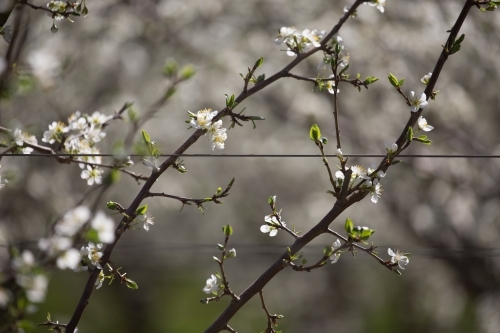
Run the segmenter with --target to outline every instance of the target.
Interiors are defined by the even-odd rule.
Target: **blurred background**
[[[164,93],[168,83],[161,72],[167,58],[174,58],[182,65],[193,64],[198,74],[178,87],[178,91],[144,127],[163,153],[171,153],[194,132],[183,122],[188,119],[187,109],[193,112],[206,108],[221,110],[225,105],[225,94],[239,94],[243,86],[242,74],[262,55],[266,61],[256,74],[272,75],[293,60],[273,41],[282,25],[330,31],[351,1],[242,0],[105,0],[87,2],[90,13],[86,18],[57,22],[60,31],[51,34],[52,19],[44,12],[19,5],[10,16],[7,25],[17,26],[23,38],[13,54],[21,83],[9,99],[0,99],[0,126],[14,129],[19,126],[40,139],[52,121],[64,121],[77,110],[90,114],[97,110],[109,116],[129,100],[141,115]],[[345,217],[376,230],[373,240],[386,260],[388,247],[411,253],[411,261],[401,277],[391,272],[363,253],[342,255],[339,262],[305,274],[285,269],[263,290],[270,313],[284,314],[278,328],[286,332],[497,332],[500,328],[500,159],[461,158],[404,158],[382,181],[384,193],[376,205],[367,198],[346,211],[330,227],[342,233]],[[211,257],[219,254],[215,244],[223,242],[222,226],[229,223],[235,228],[228,246],[237,250],[237,257],[227,261],[226,270],[232,289],[239,294],[285,251],[293,239],[282,231],[273,239],[259,231],[265,215],[271,213],[266,198],[275,194],[285,222],[304,232],[316,224],[333,206],[328,177],[320,158],[184,157],[188,173],[166,170],[152,190],[196,199],[210,196],[234,177],[236,181],[223,205],[208,205],[204,215],[197,209],[167,198],[146,199],[156,223],[149,232],[139,229],[125,233],[115,249],[111,260],[140,285],[133,291],[116,282],[95,291],[78,327],[80,332],[199,332],[205,330],[229,303],[227,298],[208,305],[201,304],[205,280],[219,268]],[[380,81],[361,91],[347,85],[340,85],[340,122],[343,154],[384,154],[384,142],[395,142],[408,118],[408,107],[386,79],[389,72],[405,80],[403,91],[422,93],[425,87],[419,79],[433,69],[448,34],[463,5],[464,0],[388,0],[384,15],[373,7],[361,6],[356,19],[350,19],[340,32],[351,55],[349,73],[380,77]],[[473,7],[461,31],[466,35],[461,51],[448,60],[436,86],[441,92],[422,113],[435,129],[429,134],[433,146],[412,144],[407,154],[440,154],[499,155],[500,83],[500,20],[497,12],[483,13]],[[237,109],[267,120],[229,130],[225,150],[212,152],[210,142],[202,136],[187,153],[242,154],[319,154],[307,133],[314,122],[330,140],[326,153],[336,153],[331,94],[312,91],[312,84],[284,78],[244,101]],[[90,193],[77,165],[63,165],[48,157],[2,157],[2,177],[10,176],[9,185],[0,192],[0,264],[8,270],[8,243],[35,251],[37,240],[50,234],[51,224],[82,199],[93,205],[96,191]],[[88,274],[52,269],[46,300],[29,318],[37,323],[45,320],[48,311],[54,320],[68,322],[82,292]],[[254,298],[229,323],[238,332],[260,332],[266,328],[266,319],[258,298]],[[108,200],[117,201],[127,208],[141,187],[133,178],[124,175],[96,204],[103,211]],[[116,142],[123,141],[130,129],[129,121],[113,121],[99,147],[102,152],[111,152]],[[320,259],[323,247],[336,240],[324,235],[302,251],[310,263]],[[291,71],[295,74],[316,77],[321,54],[315,54]],[[376,158],[349,158],[349,164],[368,167]],[[147,175],[150,171],[136,157],[133,171]],[[6,56],[9,45],[1,40],[0,55]],[[36,5],[47,6],[45,1],[29,1]]]

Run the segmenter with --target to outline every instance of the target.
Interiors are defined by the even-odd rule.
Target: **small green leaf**
[[[171,78],[175,76],[176,76],[178,68],[178,64],[176,60],[172,59],[168,59],[165,64],[163,68],[163,73],[167,78]]]
[[[148,133],[144,130],[142,130],[142,136],[143,140],[146,145],[150,145],[151,143],[151,139]]]
[[[332,255],[333,251],[332,246],[326,246],[323,250],[324,256],[328,257]]]
[[[388,78],[391,84],[396,88],[398,88],[398,79],[391,73],[390,72]]]
[[[260,67],[263,63],[264,62],[264,58],[262,57],[260,58],[256,61],[256,62],[254,66],[256,68]]]
[[[223,226],[222,228],[223,232],[227,238],[228,237],[231,236],[233,232],[233,229],[231,225],[229,223],[227,226]]]
[[[195,68],[191,65],[187,65],[182,68],[180,76],[182,80],[187,80],[193,76],[194,76],[196,72]]]
[[[117,203],[115,202],[110,201],[106,203],[107,208],[111,210],[116,210],[117,206]]]
[[[347,218],[345,222],[345,230],[347,233],[348,234],[352,233],[354,226],[352,220],[349,218]]]
[[[409,141],[410,141],[414,138],[413,133],[413,129],[410,125],[408,128],[407,135],[406,139]]]
[[[398,87],[401,87],[403,84],[405,79],[403,77],[402,79],[398,81]]]
[[[136,282],[128,278],[126,278],[126,284],[128,288],[133,289],[138,289],[138,286]]]
[[[379,80],[379,78],[378,77],[370,76],[371,77],[367,77],[363,82],[363,84],[368,85],[373,83]]]
[[[313,124],[310,130],[310,136],[311,140],[315,141],[316,142],[320,140],[321,134],[320,128],[319,128],[317,124]]]
[[[275,200],[276,196],[270,196],[268,199],[268,204],[273,205],[275,204]]]
[[[143,215],[147,212],[148,206],[148,204],[146,204],[142,206],[137,209],[135,213],[138,216]]]

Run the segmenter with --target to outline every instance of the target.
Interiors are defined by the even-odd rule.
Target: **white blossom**
[[[46,293],[48,285],[48,279],[45,275],[39,274],[37,275],[16,275],[16,282],[19,286],[23,287],[26,291],[26,296],[30,302],[35,303],[42,303],[45,299]]]
[[[385,9],[384,7],[385,7],[386,0],[371,0],[371,1],[367,3],[366,2],[363,4],[367,4],[370,6],[375,7],[382,13],[384,13]]]
[[[101,242],[106,243],[112,243],[115,239],[114,225],[114,221],[103,213],[104,212],[99,211],[91,221],[91,227],[98,232],[98,237]]]
[[[426,119],[421,116],[418,119],[418,126],[421,130],[426,131],[430,131],[435,128],[434,127],[428,124],[426,120]]]
[[[80,263],[81,259],[80,251],[77,250],[73,248],[71,248],[60,255],[57,260],[56,263],[59,269],[76,269]]]
[[[89,209],[85,206],[79,206],[65,213],[61,221],[56,224],[55,229],[56,233],[63,236],[72,236],[76,234],[85,223],[90,219],[91,213]]]
[[[373,185],[370,192],[371,194],[371,200],[373,203],[377,203],[379,198],[380,198],[383,190],[381,185],[382,184],[378,183],[374,186]]]
[[[102,182],[102,178],[101,174],[105,171],[97,167],[93,167],[89,165],[87,165],[87,169],[82,171],[81,176],[82,179],[87,180],[87,185],[91,186],[95,184],[101,184]]]
[[[278,232],[279,227],[284,226],[282,227],[286,227],[286,223],[283,221],[279,222],[276,216],[271,214],[272,215],[266,215],[264,219],[267,224],[262,225],[260,229],[261,233],[269,233],[270,238],[271,237],[275,237]]]
[[[279,35],[276,37],[275,42],[278,45],[280,45],[286,40],[293,37],[295,35],[296,31],[296,29],[292,27],[281,27],[279,31]]]
[[[370,175],[377,169],[377,164],[374,162],[373,162],[368,169],[367,174]],[[380,170],[374,176],[377,178],[384,178],[386,176],[385,172],[384,172]]]
[[[419,98],[414,92],[415,91],[411,91],[409,99],[410,103],[410,108],[411,112],[416,112],[420,109],[421,109],[425,108],[428,104],[425,93],[422,93]]]
[[[306,38],[307,38],[308,42],[306,42],[304,52],[308,51],[314,47],[319,47],[321,46],[320,42],[323,40],[326,35],[326,31],[324,30],[321,31],[315,30],[310,31],[309,29],[305,29],[304,31],[303,29],[302,36]]]
[[[98,289],[102,287],[103,281],[104,283],[105,277],[103,272],[102,270],[99,274],[99,275],[95,283],[96,290],[97,289]]]
[[[107,116],[97,111],[96,111],[89,117],[88,118],[88,122],[93,125],[99,127],[100,127],[106,122],[107,118]]]
[[[204,109],[197,112],[196,117],[191,119],[190,125],[195,128],[200,129],[208,129],[208,128],[211,124],[212,119],[218,114],[217,110],[213,111],[210,109]]]
[[[57,141],[61,140],[63,134],[68,132],[70,129],[62,122],[53,122],[53,123],[49,125],[49,130],[44,132],[43,136],[42,141],[47,143],[52,144],[57,140]]]
[[[398,149],[398,145],[395,143],[385,143],[385,147],[388,153],[391,155],[397,151]]]
[[[87,247],[82,247],[80,253],[85,256],[89,259],[91,263],[99,269],[103,269],[102,268],[100,264],[100,260],[103,254],[100,250],[103,248],[103,244],[100,243],[96,244],[89,242]]]
[[[332,264],[334,264],[339,260],[341,253],[339,252],[335,252],[330,259]],[[341,247],[341,243],[338,239],[332,244],[333,251],[335,251]]]
[[[359,165],[354,165],[356,166],[351,167],[352,173],[351,178],[355,178],[353,179],[359,178],[366,179],[370,179],[370,177],[368,177],[367,172],[365,168]]]
[[[330,94],[334,94],[335,92],[334,87],[335,89],[335,81],[333,80],[329,80],[325,82],[325,86],[328,91]],[[329,79],[334,78],[334,76],[333,74],[329,76]],[[336,92],[337,94],[341,91],[338,89],[336,89]]]
[[[397,263],[400,269],[404,270],[405,268],[402,266],[406,266],[409,262],[409,258],[403,253],[398,250],[397,249],[395,253],[391,248],[388,249],[388,253],[391,257],[391,263]]]
[[[148,213],[147,213],[143,215],[142,216],[143,228],[147,231],[149,231],[150,227],[150,225],[154,225],[154,221],[152,220],[155,218]]]
[[[16,257],[12,260],[12,268],[18,272],[21,272],[29,270],[35,265],[35,258],[33,254],[30,250],[24,249],[20,256]]]
[[[341,148],[338,148],[336,153],[336,157],[340,159],[341,160],[343,160],[343,154],[341,150]]]
[[[216,134],[212,136],[211,140],[212,142],[212,150],[214,150],[216,148],[221,150],[224,149],[224,145],[226,138],[227,140],[226,128],[221,128],[223,129],[218,130]]]
[[[236,252],[235,248],[233,248],[229,250],[227,257],[229,258],[236,257]]]
[[[38,246],[41,250],[45,252],[50,256],[54,256],[59,254],[59,253],[68,249],[72,246],[73,242],[71,238],[57,235],[53,235],[52,237],[48,238],[41,238],[38,242]]]
[[[432,74],[430,71],[429,73],[425,75],[421,78],[421,82],[426,85],[428,84],[432,75]]]
[[[212,274],[210,278],[206,280],[206,285],[203,289],[203,290],[206,294],[210,294],[214,292],[217,292],[218,288],[217,282],[217,278],[216,276]]]

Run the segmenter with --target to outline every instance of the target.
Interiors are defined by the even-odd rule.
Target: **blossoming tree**
[[[53,265],[56,269],[88,272],[87,281],[68,322],[60,323],[50,317],[39,325],[61,332],[75,332],[94,291],[117,279],[131,289],[138,289],[138,284],[111,261],[123,236],[138,230],[153,231],[159,215],[144,202],[148,198],[174,199],[184,205],[195,205],[203,212],[209,203],[221,204],[235,184],[235,178],[231,179],[226,187],[218,187],[214,194],[201,198],[192,198],[153,191],[158,180],[169,168],[184,174],[189,170],[181,157],[203,136],[211,143],[204,146],[208,152],[223,150],[231,141],[230,129],[252,123],[254,127],[266,121],[261,115],[249,115],[241,103],[281,79],[290,78],[310,84],[315,92],[323,92],[331,96],[333,115],[329,121],[334,127],[334,140],[323,137],[321,131],[327,124],[311,124],[308,136],[302,135],[319,153],[318,158],[324,165],[325,190],[333,199],[328,212],[310,228],[305,228],[297,221],[285,223],[286,210],[278,209],[277,196],[273,193],[266,199],[270,209],[256,228],[274,238],[280,231],[291,237],[291,241],[273,263],[241,292],[237,292],[230,285],[231,278],[225,269],[228,259],[235,260],[237,250],[228,244],[238,230],[231,224],[221,223],[223,243],[216,245],[220,255],[213,257],[217,267],[208,273],[209,277],[199,291],[209,295],[201,301],[206,304],[229,298],[227,306],[205,332],[235,331],[240,329],[231,326],[230,321],[253,297],[259,297],[265,316],[263,332],[277,332],[276,327],[282,316],[269,313],[264,297],[264,290],[273,279],[279,279],[278,273],[288,268],[298,272],[308,272],[325,267],[327,263],[336,264],[348,253],[364,253],[388,270],[399,275],[410,262],[410,254],[391,246],[386,254],[377,252],[375,230],[346,217],[341,231],[337,230],[340,215],[366,197],[375,204],[382,200],[382,183],[401,160],[399,156],[413,144],[431,145],[431,141],[425,133],[434,130],[421,113],[432,108],[432,101],[439,97],[435,87],[449,57],[460,51],[465,36],[459,31],[471,10],[494,11],[500,1],[463,0],[463,8],[453,25],[431,72],[417,74],[422,86],[406,88],[405,81],[388,72],[388,82],[407,106],[406,122],[397,137],[386,139],[384,156],[367,167],[352,163],[343,146],[340,99],[345,89],[352,87],[360,92],[384,81],[374,76],[362,77],[351,72],[350,63],[359,55],[351,56],[347,48],[349,41],[342,38],[342,28],[356,18],[363,5],[373,6],[379,16],[386,10],[386,0],[355,0],[345,8],[339,20],[328,30],[281,27],[273,42],[291,59],[285,67],[269,76],[260,72],[264,65],[264,56],[257,59],[241,77],[244,85],[239,94],[226,94],[225,105],[215,110],[205,107],[197,112],[186,111],[185,120],[189,128],[185,141],[166,157],[160,151],[156,135],[143,128],[173,96],[181,84],[191,79],[196,72],[191,64],[180,69],[177,62],[171,60],[164,65],[163,73],[169,82],[164,92],[140,118],[130,101],[110,115],[97,111],[90,113],[76,111],[67,115],[65,121],[52,121],[43,132],[35,135],[24,130],[22,124],[0,127],[3,136],[1,157],[42,154],[52,157],[61,164],[77,164],[80,180],[92,188],[101,188],[94,204],[81,203],[61,211],[45,236],[40,236],[35,249],[12,246],[7,270],[0,281],[0,307],[7,310],[4,330],[13,332],[30,326],[23,321],[29,305],[43,302],[48,284],[48,272]],[[43,11],[52,19],[51,32],[58,33],[60,23],[89,15],[86,1],[51,1],[43,7],[24,1],[12,1],[6,9],[0,32],[9,46],[18,45],[21,34],[18,25],[13,28],[4,23],[16,7]],[[133,199],[128,203],[102,199],[104,193],[118,182],[119,175],[130,177],[139,183]],[[5,99],[16,95],[13,86],[20,87],[16,72],[16,64],[9,55],[0,64],[0,88]],[[131,123],[130,129],[110,156],[101,152],[101,144],[110,137],[107,131],[108,126],[126,118]],[[332,237],[320,256],[310,265],[302,249],[322,236]],[[301,63],[317,54],[322,55],[312,75],[299,75],[291,72]],[[10,185],[5,176],[0,181],[0,187],[4,193]],[[132,153],[140,154],[143,166],[133,163]],[[148,172],[141,174],[136,169],[144,166]],[[119,215],[118,222],[110,214]],[[104,201],[108,211],[102,210]]]

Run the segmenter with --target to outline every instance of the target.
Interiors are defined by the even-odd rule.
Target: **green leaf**
[[[235,98],[233,93],[230,97],[226,94],[225,97],[226,95],[226,104],[227,108],[232,109],[234,107],[234,103],[236,102],[234,102]]]
[[[126,284],[128,288],[133,289],[138,289],[138,286],[136,282],[128,278],[126,278]]]
[[[347,233],[348,234],[352,233],[354,227],[353,222],[350,218],[347,218],[345,224],[345,230]]]
[[[264,62],[264,58],[262,57],[260,58],[256,61],[256,62],[254,66],[256,68],[260,67],[263,63]]]
[[[135,213],[138,216],[143,215],[147,212],[148,206],[148,204],[146,204],[142,206],[137,209]]]
[[[275,204],[275,196],[270,196],[268,199],[268,204],[273,205]]]
[[[231,225],[229,223],[227,226],[223,226],[222,228],[223,232],[227,238],[228,237],[231,236],[233,232],[233,229]]]
[[[310,130],[310,136],[311,140],[315,141],[316,142],[320,140],[321,134],[320,128],[319,128],[317,124],[313,124]]]
[[[106,203],[107,208],[111,210],[116,210],[117,208],[117,203],[115,202],[110,201]]]
[[[86,234],[86,239],[91,242],[95,243],[99,243],[99,236],[97,230],[93,229],[89,229]]]
[[[378,77],[370,76],[371,77],[367,77],[363,82],[363,84],[368,85],[373,83],[379,80],[379,78]]]
[[[175,76],[176,76],[178,68],[178,64],[176,60],[172,59],[168,59],[165,64],[163,68],[163,73],[167,78],[171,78]]]
[[[401,87],[403,84],[405,79],[403,77],[402,79],[398,81],[398,87]]]
[[[413,133],[413,129],[410,125],[407,132],[407,137],[406,137],[408,141],[410,141],[414,138]]]
[[[180,76],[182,80],[186,80],[190,78],[195,75],[196,71],[193,65],[187,65],[182,68]]]
[[[143,140],[146,145],[150,145],[151,143],[151,139],[148,133],[144,130],[142,130],[142,136]]]
[[[391,73],[390,72],[388,78],[390,83],[396,88],[398,88],[398,79]]]

